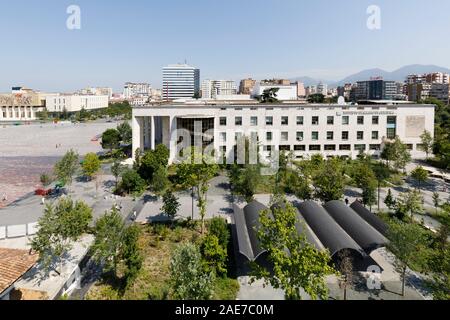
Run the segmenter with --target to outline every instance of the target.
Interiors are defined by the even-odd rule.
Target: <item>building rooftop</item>
[[[18,280],[29,270],[34,266],[39,258],[37,254],[30,254],[28,250],[23,250],[0,248],[0,294],[6,290]]]
[[[192,99],[181,99],[173,101],[160,101],[142,105],[135,105],[134,108],[169,107],[173,108],[218,107],[224,108],[229,107],[252,107],[269,108],[280,107],[284,108],[301,107],[326,108],[351,108],[378,107],[382,106],[391,107],[396,107],[400,105],[411,107],[435,107],[431,104],[418,104],[414,102],[384,100],[364,101],[359,104],[351,104],[341,105],[337,103],[329,104],[309,103],[304,100],[299,100],[281,101],[277,103],[262,103],[257,100],[251,99],[234,100],[232,99],[228,100]]]

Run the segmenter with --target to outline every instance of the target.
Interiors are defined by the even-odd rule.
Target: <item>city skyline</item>
[[[147,82],[159,89],[162,85],[162,68],[169,64],[185,62],[202,70],[202,79],[232,79],[236,81],[250,77],[257,79],[272,78],[291,78],[306,76],[332,82],[364,69],[379,68],[393,70],[408,64],[433,64],[450,68],[447,56],[450,45],[442,40],[450,26],[450,22],[446,17],[450,4],[446,1],[435,1],[432,7],[427,1],[377,1],[381,14],[381,30],[367,29],[367,9],[373,2],[349,0],[340,2],[318,1],[311,3],[296,1],[248,1],[244,2],[229,1],[227,7],[204,1],[189,3],[173,0],[162,3],[138,1],[112,4],[102,0],[88,2],[82,0],[75,3],[81,8],[81,30],[68,30],[66,26],[68,1],[45,1],[38,4],[21,1],[7,4],[9,15],[0,21],[0,33],[4,42],[13,44],[14,50],[2,51],[0,92],[8,92],[12,86],[21,85],[44,91],[73,91],[88,86],[108,86],[119,92],[126,81]],[[431,26],[422,15],[433,16],[435,22]],[[432,51],[420,39],[434,44]]]

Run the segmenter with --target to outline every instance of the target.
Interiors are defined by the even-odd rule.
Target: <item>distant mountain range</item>
[[[346,83],[354,83],[358,81],[367,80],[373,77],[381,77],[385,80],[399,81],[403,82],[408,75],[413,74],[421,74],[426,73],[437,72],[450,73],[450,69],[443,67],[432,65],[422,65],[416,64],[414,65],[409,65],[393,71],[392,72],[386,71],[382,69],[377,68],[365,70],[349,76],[339,81],[334,82],[326,81],[305,76],[306,77],[298,77],[290,80],[295,81],[303,82],[307,86],[316,85],[321,81],[328,84],[329,87],[336,87],[342,85]]]

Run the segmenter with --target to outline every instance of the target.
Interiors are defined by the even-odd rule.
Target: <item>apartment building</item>
[[[232,96],[237,94],[237,87],[236,83],[232,80],[211,80],[207,79],[202,82],[201,90],[203,99],[215,99],[219,96]]]
[[[150,84],[148,83],[139,83],[127,82],[126,84],[125,82],[123,94],[125,99],[129,99],[137,97],[147,97],[151,96],[152,92],[152,88]]]
[[[240,81],[239,92],[239,94],[243,94],[248,95],[252,93],[253,89],[256,84],[256,80],[254,80],[250,78],[248,78]]]
[[[407,88],[408,96],[409,101],[421,101],[425,100],[429,98],[434,98],[439,100],[445,104],[449,103],[449,84],[433,83],[424,82],[424,83],[407,84]]]

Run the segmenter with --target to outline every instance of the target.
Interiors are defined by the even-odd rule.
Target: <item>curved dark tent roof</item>
[[[313,245],[316,249],[320,250],[324,250],[326,248],[325,247],[317,236],[297,209],[297,216],[298,220],[296,224],[296,228],[299,233],[299,234],[303,234],[305,235],[308,242]]]
[[[304,234],[308,242],[313,245],[316,249],[320,250],[324,250],[325,246],[322,244],[320,240],[307,223],[303,216],[299,212],[298,208],[295,207],[295,208],[297,212],[296,217],[297,215],[297,221],[295,226],[297,231],[300,235]],[[286,207],[284,203],[282,203],[277,205],[273,205],[271,208],[272,210],[277,207],[281,206],[282,208]]]
[[[388,240],[380,233],[357,214],[357,213],[340,201],[330,201],[323,206],[333,218],[361,247],[368,254],[378,248],[385,246]]]
[[[259,219],[259,213],[263,210],[269,209],[265,206],[257,201],[254,201],[242,209],[235,205],[234,206],[234,212],[239,249],[239,252],[248,258],[248,260],[252,261],[256,260],[267,251],[261,248],[257,235],[257,231],[260,226]]]
[[[300,203],[295,203],[295,205],[298,209],[303,217],[325,247],[330,250],[331,256],[333,256],[337,253],[345,249],[349,249],[355,251],[363,259],[366,255],[364,251],[337,223],[328,213],[327,211],[316,203],[311,201]]]
[[[355,201],[350,207],[351,208],[363,219],[383,235],[386,236],[387,234],[388,226],[378,217],[362,205],[359,201]]]

